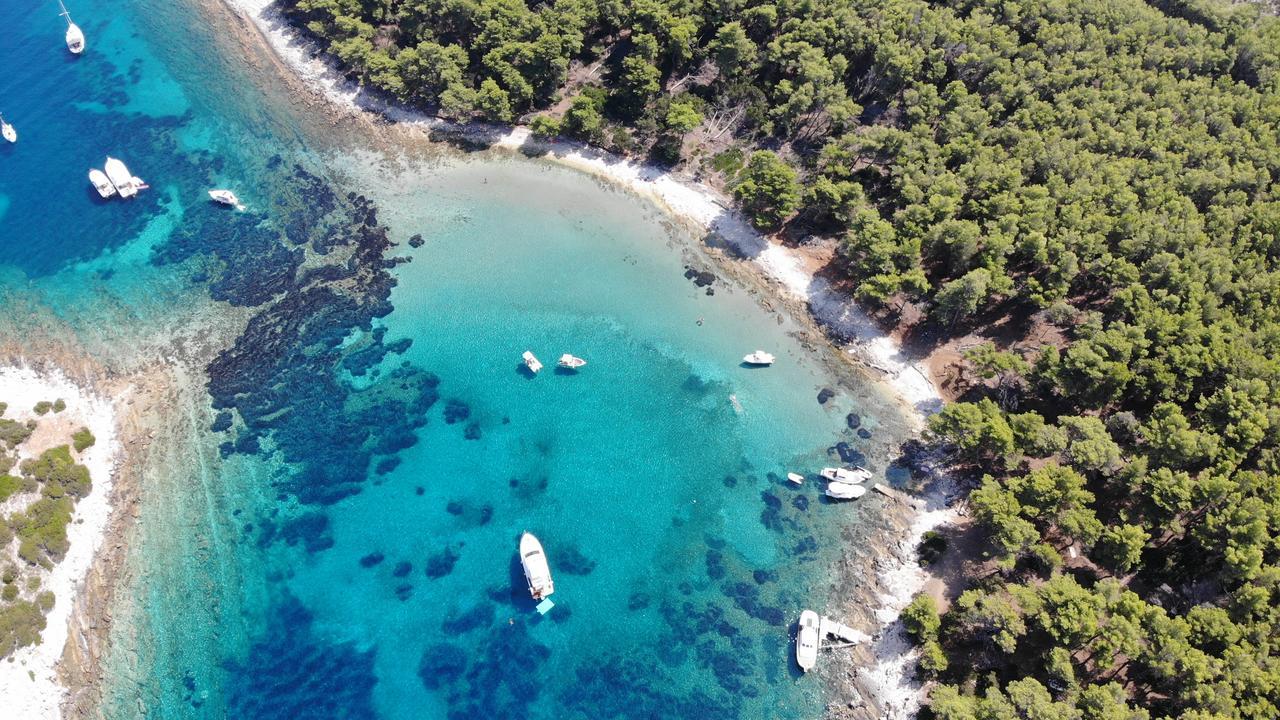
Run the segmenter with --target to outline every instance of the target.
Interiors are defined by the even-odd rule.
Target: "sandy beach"
[[[71,432],[87,426],[97,440],[78,457],[89,470],[93,490],[76,505],[74,519],[68,530],[70,549],[63,560],[44,576],[43,587],[55,593],[56,603],[46,618],[47,624],[39,644],[18,649],[12,657],[0,663],[0,697],[4,697],[5,715],[16,718],[59,718],[68,692],[59,676],[59,662],[68,639],[70,621],[87,574],[104,540],[112,515],[113,487],[121,455],[121,445],[117,429],[117,413],[112,400],[67,379],[58,371],[38,372],[26,366],[0,366],[0,400],[9,404],[4,417],[19,420],[36,419],[39,425],[28,442],[23,444],[21,458],[26,459],[51,446],[68,442]],[[37,416],[32,409],[37,402],[62,398],[68,407],[61,413]]]
[[[944,402],[925,364],[905,357],[896,341],[850,298],[817,274],[803,253],[756,232],[721,193],[700,181],[568,140],[539,140],[524,126],[497,126],[480,123],[459,124],[412,110],[370,93],[343,78],[334,65],[288,25],[271,6],[271,0],[221,0],[240,16],[247,29],[257,29],[281,62],[310,90],[338,110],[420,131],[424,137],[460,140],[491,148],[539,156],[596,177],[649,200],[699,236],[714,237],[727,251],[727,261],[745,265],[782,305],[818,324],[840,352],[881,377],[922,429],[924,419]],[[914,679],[915,652],[897,620],[901,611],[931,578],[917,563],[915,549],[924,533],[956,520],[958,511],[946,505],[951,491],[945,478],[935,477],[911,504],[889,503],[887,557],[882,555],[869,562],[870,574],[860,571],[854,575],[875,578],[868,590],[879,606],[867,615],[868,644],[854,655],[856,667],[832,670],[847,675],[849,689],[829,711],[832,716],[902,719],[913,717],[921,702],[921,687]],[[850,602],[849,613],[857,613],[857,602]]]

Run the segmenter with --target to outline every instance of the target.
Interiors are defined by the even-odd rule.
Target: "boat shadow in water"
[[[557,365],[554,369],[554,373],[558,376],[575,376],[579,374],[578,370],[573,368],[569,368]]]
[[[509,566],[509,584],[510,592],[509,601],[515,610],[522,613],[530,613],[536,615],[536,608],[537,602],[532,599],[528,589],[528,585],[519,553],[515,552],[511,556]]]
[[[537,374],[530,370],[525,363],[521,362],[516,364],[516,373],[527,380],[531,380],[535,379]]]

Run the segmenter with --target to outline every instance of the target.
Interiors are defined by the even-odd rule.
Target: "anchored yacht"
[[[519,553],[531,596],[535,600],[542,600],[554,592],[554,586],[550,571],[548,561],[540,541],[532,533],[524,532],[520,538],[519,547]]]
[[[59,0],[59,4],[62,11],[60,15],[66,19],[67,27],[65,39],[68,50],[75,55],[79,55],[83,52],[85,45],[85,37],[82,31],[71,19],[70,14],[61,0]]]

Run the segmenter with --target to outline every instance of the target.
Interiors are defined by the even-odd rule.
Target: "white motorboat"
[[[559,357],[558,367],[575,370],[586,365],[587,361],[567,353]]]
[[[758,350],[743,357],[743,362],[749,365],[760,366],[769,366],[775,362],[775,357],[771,354],[761,350]]]
[[[116,194],[116,190],[106,175],[101,170],[95,169],[91,169],[88,173],[88,178],[100,196],[105,199],[110,197]]]
[[[861,485],[839,482],[829,482],[825,490],[825,494],[829,497],[842,500],[859,498],[863,496],[867,493],[867,488]]]
[[[216,189],[214,190],[209,190],[208,194],[212,200],[218,203],[236,208],[238,210],[243,210],[244,206],[240,202],[238,198],[232,191],[223,189]]]
[[[797,662],[801,669],[806,672],[813,668],[816,664],[820,641],[820,618],[814,611],[804,610],[800,615],[795,649]]]
[[[59,4],[62,11],[60,15],[66,19],[67,27],[65,39],[68,50],[73,54],[78,55],[83,52],[85,45],[85,37],[82,31],[71,19],[70,15],[62,1],[59,0]]]
[[[122,198],[130,198],[136,195],[139,190],[147,187],[140,178],[133,176],[127,167],[122,161],[108,156],[104,168],[106,176]]]
[[[525,350],[522,356],[525,366],[534,374],[538,373],[543,367],[542,363],[536,358],[531,351]]]
[[[791,482],[798,485],[803,484],[804,476],[800,474],[792,472],[788,472],[787,475],[787,479]]]
[[[871,478],[871,472],[860,466],[856,466],[853,468],[835,468],[829,467],[821,470],[820,475],[824,478],[830,481],[848,484],[859,484]]]
[[[3,116],[0,116],[0,135],[7,141],[11,143],[16,143],[18,138],[16,130],[14,126],[3,120]]]
[[[554,592],[554,586],[549,567],[548,561],[540,541],[532,533],[524,532],[521,536],[519,544],[519,553],[531,596],[535,600],[542,600]]]

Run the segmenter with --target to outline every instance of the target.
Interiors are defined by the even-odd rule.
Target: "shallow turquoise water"
[[[878,500],[840,507],[820,502],[815,482],[796,490],[782,479],[788,470],[817,471],[838,441],[882,472],[903,422],[870,388],[847,387],[823,407],[814,398],[832,380],[790,334],[796,329],[723,280],[710,296],[683,276],[699,249],[642,202],[544,162],[486,156],[382,164],[357,142],[320,134],[279,97],[280,88],[213,40],[209,12],[190,5],[93,1],[71,7],[90,39],[86,57],[71,62],[61,50],[61,28],[45,7],[19,7],[0,47],[0,63],[20,70],[0,80],[0,109],[23,133],[19,145],[0,149],[0,288],[121,372],[163,355],[189,383],[148,463],[103,690],[106,717],[816,717],[824,705],[817,678],[799,679],[790,661],[789,628],[803,606],[822,604],[840,530],[875,513]],[[513,549],[522,529],[542,537],[557,577],[556,609],[540,618],[524,592]],[[83,174],[106,151],[124,157],[154,188],[134,203],[99,203]],[[250,210],[235,216],[203,201],[204,188],[235,186]],[[770,370],[742,368],[739,358],[760,346],[780,356]],[[577,375],[556,373],[553,360],[566,351],[590,361]],[[518,369],[525,348],[549,366],[532,379]],[[860,415],[861,436],[847,426],[849,412]]]

